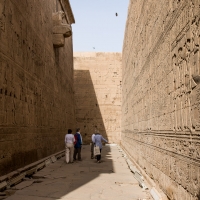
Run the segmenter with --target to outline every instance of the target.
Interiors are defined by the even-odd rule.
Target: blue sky
[[[70,0],[71,5],[74,15],[76,23],[72,25],[73,33],[73,40],[74,52],[78,52],[83,51],[88,52],[121,52],[122,50],[125,27],[127,15],[129,0]],[[118,16],[116,17],[115,13],[118,13]]]

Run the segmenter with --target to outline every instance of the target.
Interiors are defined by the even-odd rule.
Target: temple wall
[[[84,144],[87,144],[91,142],[91,135],[95,132],[99,132],[106,138],[111,142],[118,143],[120,142],[121,122],[121,53],[74,53],[74,81],[75,93],[76,115],[76,123],[78,128],[80,126]]]
[[[200,30],[200,1],[196,0],[130,0],[128,15],[125,34],[122,61],[122,145],[153,180],[157,183],[170,199],[177,200],[192,200],[200,198],[200,89],[199,42]]]
[[[64,149],[64,137],[68,128],[75,128],[74,103],[73,74],[73,60],[72,37],[65,38],[64,43],[64,47],[54,48],[53,43],[53,33],[52,35],[53,25],[52,14],[63,9],[61,2],[67,3],[67,0],[60,1],[54,0],[43,1],[37,0],[20,1],[16,0],[0,0],[0,176],[54,153]],[[63,10],[68,18],[64,17],[61,22],[71,24],[70,17],[72,18],[72,12],[69,17],[65,10]]]

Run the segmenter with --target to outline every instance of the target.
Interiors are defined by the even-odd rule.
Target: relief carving
[[[6,158],[0,159],[1,163],[0,168],[0,176],[4,175],[19,168],[34,162],[42,158],[50,155],[54,152],[58,152],[63,145],[59,138],[66,134],[63,132],[69,127],[75,129],[74,104],[74,97],[68,89],[73,85],[73,79],[68,77],[73,77],[73,65],[72,44],[70,40],[65,41],[68,48],[62,48],[60,56],[60,60],[59,67],[55,66],[55,55],[49,45],[52,45],[52,30],[54,34],[62,34],[64,38],[71,35],[71,28],[61,21],[62,17],[53,16],[53,21],[49,17],[49,13],[51,14],[52,10],[61,9],[58,1],[56,6],[56,1],[14,1],[0,0],[0,38],[1,42],[0,55],[0,117],[1,133],[5,134],[5,139],[0,146],[0,152],[4,149],[5,143],[10,158],[15,156],[15,162]],[[51,136],[48,141],[44,141],[45,130],[52,127]],[[18,143],[23,140],[24,148]],[[50,151],[48,147],[50,143],[52,147]],[[33,141],[29,146],[28,141]],[[12,142],[17,140],[16,144]]]
[[[53,13],[52,17],[53,21],[53,44],[55,48],[62,47],[63,47],[65,43],[65,39],[66,37],[70,37],[72,34],[71,25],[62,22],[64,17],[65,13],[61,11],[60,11],[56,13]]]
[[[177,0],[162,1],[162,9],[158,1],[145,1],[143,6],[142,2],[131,0],[130,8],[136,8],[129,10],[123,50],[123,77],[122,94],[123,98],[122,107],[122,129],[124,130],[122,138],[122,143],[125,149],[131,148],[130,152],[133,158],[143,166],[150,176],[156,179],[160,186],[165,187],[164,189],[171,199],[186,199],[187,196],[195,199],[198,188],[200,147],[199,143],[200,123],[200,69],[199,64],[200,60],[199,51],[200,2],[196,0],[189,1]],[[163,14],[159,14],[161,9]],[[167,180],[167,184],[163,182]]]
[[[196,197],[197,197],[197,195],[199,192],[199,183],[200,185],[198,171],[199,171],[198,167],[194,165],[191,165],[191,184],[189,190],[191,193],[192,194]]]

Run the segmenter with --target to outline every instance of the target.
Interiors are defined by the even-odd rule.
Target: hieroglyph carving
[[[56,52],[52,44],[52,31],[53,27],[52,18],[52,12],[56,10],[62,10],[61,6],[58,1],[30,1],[0,0],[0,23],[5,22],[5,28],[3,32],[4,25],[0,27],[0,153],[0,176],[25,166],[42,158],[64,149],[63,138],[68,128],[75,129],[73,82],[73,57],[72,38],[68,38],[65,42],[66,48],[59,48],[59,63],[57,60]],[[54,26],[63,25],[59,14],[54,22]],[[66,35],[70,32],[67,28],[65,31],[55,30],[54,31]],[[44,139],[48,133],[48,139]]]
[[[198,179],[200,172],[200,141],[199,137],[200,133],[200,59],[199,55],[200,35],[199,29],[200,25],[200,2],[197,0],[153,0],[151,1],[131,0],[129,6],[129,11],[124,41],[122,67],[122,144],[151,177],[155,180],[171,199],[196,199],[200,186]]]

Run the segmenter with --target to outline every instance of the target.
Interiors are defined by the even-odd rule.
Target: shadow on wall
[[[83,139],[83,143],[88,145],[91,141],[91,136],[94,132],[98,132],[103,135],[103,137],[107,139],[107,135],[104,123],[97,98],[94,87],[89,70],[75,70],[74,73],[74,79],[75,99],[76,123],[77,127],[81,127],[81,132]]]
[[[198,193],[197,196],[198,199],[196,200],[200,200],[200,188]]]
[[[113,161],[110,146],[103,146],[102,153],[102,163],[98,164],[95,159],[91,159],[91,145],[82,145],[82,161],[78,161],[71,164],[66,164],[65,157],[50,165],[38,172],[33,176],[31,180],[36,180],[32,185],[21,190],[17,190],[15,194],[8,198],[8,200],[23,199],[32,199],[30,200],[47,199],[79,199],[81,194],[81,199],[91,199],[91,194],[98,199],[100,189],[95,186],[99,184],[102,188],[106,187],[103,174],[111,174],[113,180],[115,176],[114,173]],[[84,143],[91,143],[91,136],[95,131],[99,131],[107,140],[106,132],[102,117],[95,92],[93,83],[90,74],[89,70],[75,70],[75,84],[76,114],[77,126],[81,128],[81,134],[82,134]],[[96,180],[98,176],[98,183],[93,184]]]

